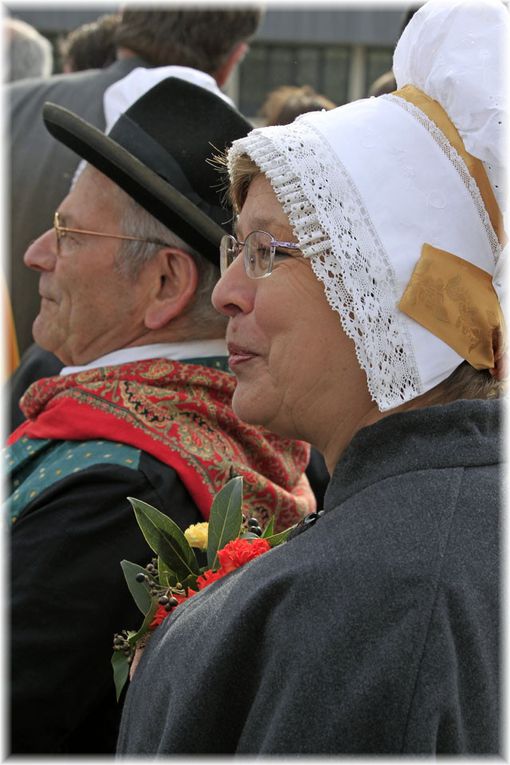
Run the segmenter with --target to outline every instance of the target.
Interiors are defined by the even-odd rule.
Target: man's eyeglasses
[[[60,252],[61,242],[69,232],[82,235],[87,235],[133,241],[143,242],[157,245],[170,247],[170,245],[160,240],[152,239],[148,239],[127,235],[105,233],[68,227],[61,225],[59,213],[55,211],[53,223],[53,227],[55,231],[57,244],[57,252]]]
[[[296,251],[301,248],[295,243],[275,240],[268,232],[256,230],[248,234],[243,242],[238,240],[232,235],[223,235],[220,244],[220,267],[222,276],[243,249],[243,261],[246,274],[251,278],[256,279],[265,277],[271,274],[276,258],[281,257],[292,257],[289,253],[281,252],[279,248]]]

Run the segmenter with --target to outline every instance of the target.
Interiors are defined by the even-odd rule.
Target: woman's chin
[[[280,402],[271,401],[271,397],[267,393],[255,388],[248,390],[246,386],[239,382],[232,400],[232,408],[236,416],[246,424],[262,427],[281,437],[288,438],[297,438],[294,428],[288,428],[289,423],[282,422]]]
[[[261,426],[277,432],[272,425],[275,419],[275,412],[279,411],[275,401],[271,401],[271,396],[265,388],[256,384],[238,381],[232,400],[232,408],[237,417],[247,424]]]

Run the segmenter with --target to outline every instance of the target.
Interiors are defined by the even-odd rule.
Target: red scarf
[[[304,443],[286,440],[260,428],[244,424],[235,416],[230,407],[236,379],[229,373],[197,364],[155,359],[96,369],[63,376],[45,378],[33,383],[22,398],[20,405],[27,419],[9,438],[9,445],[23,436],[32,438],[81,441],[103,439],[133,446],[152,455],[176,471],[202,514],[207,520],[213,497],[229,479],[231,470],[244,477],[244,508],[249,515],[255,513],[265,523],[274,513],[278,530],[288,527],[315,509],[315,500],[304,474],[310,450]]]

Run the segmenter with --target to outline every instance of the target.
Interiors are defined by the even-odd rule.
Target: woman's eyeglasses
[[[237,240],[234,236],[228,235],[223,236],[220,243],[220,267],[222,276],[243,249],[243,261],[246,274],[251,278],[256,279],[265,277],[271,274],[276,258],[281,257],[294,257],[288,253],[281,252],[279,248],[296,251],[300,250],[299,244],[275,240],[268,232],[256,230],[247,235],[244,241]]]

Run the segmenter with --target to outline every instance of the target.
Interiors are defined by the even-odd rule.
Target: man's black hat
[[[44,122],[50,133],[117,184],[145,209],[201,254],[217,265],[219,261],[219,242],[225,231],[230,232],[232,211],[221,203],[221,176],[208,161],[214,154],[221,153],[236,139],[245,136],[252,128],[251,124],[222,98],[205,89],[172,76],[156,85],[124,112],[107,135],[65,108],[52,103],[45,103],[43,111]]]

